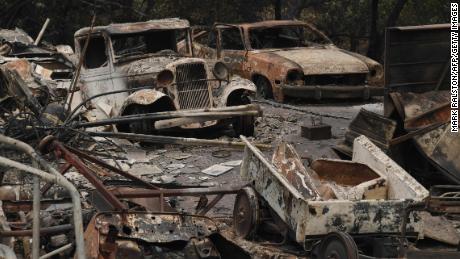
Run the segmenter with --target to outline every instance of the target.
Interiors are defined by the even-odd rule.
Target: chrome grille
[[[176,67],[176,79],[178,95],[178,99],[181,109],[190,109],[203,108],[210,107],[210,99],[206,71],[203,63],[190,63],[188,64],[181,64]]]

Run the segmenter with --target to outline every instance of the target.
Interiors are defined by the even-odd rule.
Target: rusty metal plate
[[[410,92],[406,93],[392,93],[390,96],[400,116],[404,121],[404,128],[407,130],[413,130],[431,125],[435,123],[446,122],[450,120],[450,91],[429,91],[431,92],[419,93],[414,93]]]
[[[281,143],[276,149],[274,153],[272,158],[272,162],[279,171],[278,173],[284,177],[299,193],[301,193],[303,198],[308,199],[314,200],[319,198],[319,195],[315,187],[314,183],[319,181],[318,179],[314,179],[311,173],[308,173],[306,168],[303,165],[300,158],[292,145],[285,143]]]
[[[345,136],[345,140],[332,148],[340,155],[344,155],[351,158],[353,151],[353,143],[354,139],[362,135],[366,136],[368,138],[382,150],[387,151],[390,147],[390,142],[393,138],[397,125],[396,121],[387,118],[381,115],[362,109],[360,111],[350,124]]]
[[[454,185],[444,185],[440,186],[432,186],[430,190],[430,194],[429,198],[427,202],[427,207],[428,211],[436,213],[460,214],[460,186]]]
[[[108,235],[110,229],[117,231],[117,236],[121,238],[137,239],[151,243],[167,243],[175,241],[188,241],[192,238],[204,238],[218,231],[217,227],[214,221],[206,217],[181,214],[163,214],[135,212],[137,213],[102,213],[97,215],[95,221],[95,226],[101,234]]]
[[[183,19],[173,18],[165,18],[167,19],[162,19],[151,21],[132,23],[127,23],[113,24],[106,26],[96,26],[92,29],[92,33],[99,33],[103,32],[114,35],[117,34],[136,33],[140,33],[152,30],[177,29],[185,29],[191,27],[188,21]],[[88,27],[79,30],[75,33],[75,37],[81,37],[87,35],[91,29]]]
[[[414,139],[417,146],[420,150],[444,175],[458,184],[460,183],[460,139],[457,133],[450,132],[450,126],[446,124],[432,131],[420,136],[416,136]]]

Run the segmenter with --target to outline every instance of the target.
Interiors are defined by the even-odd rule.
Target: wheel
[[[258,98],[273,99],[273,94],[272,87],[269,81],[265,78],[261,76],[260,76],[255,79],[255,82],[254,82],[257,88],[257,93],[256,93]]]
[[[236,118],[232,125],[236,135],[239,137],[241,135],[248,137],[254,136],[255,129],[255,120],[254,116],[241,116]]]
[[[255,117],[253,116],[241,116],[235,118],[232,124],[234,130],[237,137],[241,135],[248,137],[254,136],[255,128]],[[246,96],[243,95],[237,99],[234,99],[238,101],[231,102],[231,106],[242,105],[246,105],[251,103],[250,99]]]
[[[323,238],[319,246],[319,250],[318,257],[320,259],[358,259],[359,257],[358,250],[356,244],[353,239],[349,234],[342,232],[331,232]]]
[[[139,121],[132,122],[129,124],[130,132],[134,133],[143,134],[151,134],[155,131],[154,126],[154,120],[137,120]],[[140,106],[136,106],[134,107],[133,108],[133,114],[142,114],[147,113],[149,112],[147,108],[145,107]]]
[[[133,122],[118,124],[117,127],[120,132],[126,132],[140,134],[151,134],[155,133],[154,122],[156,121],[152,120],[138,120]],[[134,105],[128,109],[123,115],[130,115],[143,114],[151,112],[148,107],[146,107],[139,105]]]
[[[252,239],[257,231],[258,226],[260,222],[260,209],[259,200],[255,191],[252,187],[245,187],[237,193],[235,201],[233,215],[233,225],[236,235],[243,238],[248,239]]]

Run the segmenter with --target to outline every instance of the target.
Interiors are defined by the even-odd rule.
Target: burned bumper
[[[151,113],[143,113],[116,117],[89,122],[83,122],[75,124],[75,128],[89,128],[117,124],[123,124],[140,121],[154,122],[154,127],[156,130],[165,129],[176,127],[187,128],[201,128],[214,125],[216,121],[243,116],[262,116],[262,111],[259,105],[250,104],[244,105],[223,107],[188,110],[170,111]],[[213,125],[206,125],[205,122],[211,122]]]
[[[374,96],[383,96],[384,91],[383,87],[364,85],[355,86],[341,85],[282,85],[282,92],[285,96],[316,99],[316,100],[325,99],[335,99],[356,98],[360,98],[366,100]]]

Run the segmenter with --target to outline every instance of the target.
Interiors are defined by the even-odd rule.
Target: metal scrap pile
[[[39,46],[23,31],[16,29],[15,31],[9,30],[0,30],[0,45],[2,50],[0,58],[0,95],[1,119],[4,123],[0,129],[3,134],[16,138],[29,141],[41,137],[45,134],[46,128],[56,126],[65,116],[63,104],[65,100],[75,66],[71,61],[72,49],[68,46]]]
[[[243,147],[243,143],[236,141],[182,138],[151,135],[153,130],[176,128],[193,129],[231,123],[237,134],[253,134],[253,117],[262,114],[257,105],[250,105],[247,95],[255,86],[239,77],[230,77],[225,67],[218,63],[210,67],[204,60],[187,57],[160,48],[148,57],[135,57],[125,62],[121,70],[104,79],[91,79],[93,75],[100,76],[96,68],[105,64],[93,65],[98,38],[91,33],[106,33],[121,40],[123,32],[127,38],[133,30],[153,34],[167,30],[171,32],[188,29],[188,22],[176,19],[167,19],[147,23],[136,28],[123,25],[84,29],[76,34],[77,43],[82,37],[82,48],[76,48],[80,62],[72,63],[69,57],[56,49],[40,46],[21,31],[2,31],[0,79],[2,118],[0,141],[1,148],[0,165],[1,186],[0,231],[1,252],[10,258],[12,252],[27,258],[71,257],[82,258],[117,258],[128,255],[138,258],[185,258],[224,258],[231,254],[239,254],[238,258],[249,258],[249,254],[220,235],[218,223],[205,216],[226,194],[235,194],[241,187],[213,188],[196,185],[172,187],[166,184],[155,184],[122,170],[117,162],[110,164],[102,160],[112,157],[106,148],[119,147],[104,135],[130,139],[135,142],[173,144],[198,144]],[[177,209],[170,197],[198,197],[200,201],[192,214]],[[69,173],[86,183],[84,189],[68,181]],[[171,70],[184,78],[168,89],[163,88],[172,83]],[[111,84],[122,73],[132,81]],[[100,132],[108,129],[124,131],[126,135]],[[105,150],[101,156],[84,150]],[[128,52],[116,54],[127,58]],[[151,72],[141,68],[151,65]],[[103,81],[108,89],[97,84]],[[89,136],[99,134],[104,137],[100,138]],[[110,68],[116,62],[110,59]],[[156,89],[148,84],[159,85]],[[84,132],[88,127],[95,130]]]
[[[439,25],[395,28],[389,28],[386,45],[386,93],[384,103],[384,114],[382,115],[363,110],[354,118],[350,125],[344,141],[335,148],[342,155],[351,157],[353,140],[360,135],[364,135],[368,137],[377,145],[384,150],[396,161],[426,186],[449,183],[460,184],[460,138],[450,131],[450,80],[446,73],[450,60],[448,54],[448,33],[447,26]],[[426,42],[435,42],[429,46],[431,51],[427,51]],[[422,40],[413,41],[414,37]],[[405,53],[409,47],[411,52]],[[425,71],[422,76],[419,71]]]
[[[353,258],[404,257],[414,254],[427,255],[420,243],[426,237],[457,246],[460,239],[450,221],[437,215],[448,215],[450,219],[458,217],[460,188],[456,186],[434,186],[428,192],[413,165],[422,166],[423,159],[403,156],[408,149],[394,146],[410,143],[424,154],[439,172],[455,183],[460,182],[460,139],[447,132],[447,95],[442,89],[444,78],[439,79],[435,91],[388,91],[385,101],[386,117],[362,110],[351,124],[344,143],[336,149],[353,160],[319,159],[305,163],[291,144],[281,143],[276,149],[270,162],[262,150],[273,146],[252,143],[246,138],[255,135],[256,118],[262,116],[261,106],[250,103],[257,89],[254,83],[235,74],[225,64],[213,59],[196,57],[189,22],[181,19],[165,19],[137,23],[96,26],[81,29],[75,33],[75,54],[68,47],[40,44],[41,35],[34,41],[21,30],[0,30],[0,258],[306,258]],[[239,176],[213,185],[192,181],[194,166],[187,163],[210,152],[213,165],[198,171],[214,179],[239,166]],[[371,97],[367,76],[382,76],[379,63],[367,60],[372,66],[360,66],[359,83],[348,82],[365,100]],[[192,155],[174,155],[170,146],[161,152],[163,145],[176,145],[182,153],[188,145],[198,145],[203,148]],[[216,207],[225,201],[233,206],[223,218],[215,213]],[[230,148],[244,148],[244,153],[238,153],[237,160],[230,160]],[[180,170],[187,171],[185,180],[179,183],[174,180]],[[449,247],[438,254],[459,256],[455,249]],[[303,73],[294,75],[298,88],[304,84]],[[127,152],[127,146],[142,154],[137,157]],[[227,25],[217,25],[219,32],[229,29]],[[445,233],[436,233],[435,227],[444,227]],[[280,138],[271,133],[270,142]],[[167,155],[173,156],[174,163],[166,160]],[[375,86],[376,91],[380,95],[382,88]],[[332,136],[329,125],[326,136]],[[211,145],[222,149],[211,151]],[[259,127],[272,127],[271,122]],[[183,137],[199,135],[207,138]]]
[[[352,143],[353,139],[362,134],[368,136],[376,144],[407,170],[417,177],[419,181],[428,186],[435,184],[451,183],[460,184],[460,138],[450,131],[450,91],[431,91],[423,93],[390,93],[391,101],[396,108],[395,119],[382,116],[362,109],[357,117],[352,121],[346,134],[344,142],[335,148],[339,153],[348,156],[352,156]]]

